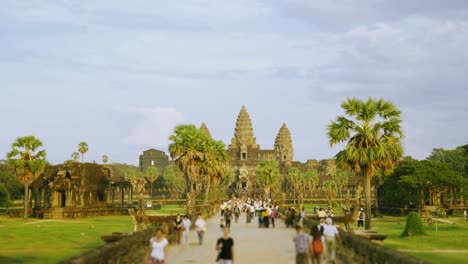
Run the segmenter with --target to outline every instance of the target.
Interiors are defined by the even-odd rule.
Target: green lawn
[[[129,216],[107,216],[101,217],[77,219],[55,220],[46,220],[31,218],[27,220],[16,218],[0,217],[0,263],[54,263],[83,253],[105,243],[100,238],[101,235],[109,234],[113,232],[126,232],[133,231],[133,225]]]
[[[432,263],[465,263],[468,258],[468,222],[464,221],[461,217],[453,217],[446,219],[457,223],[453,225],[441,223],[437,223],[437,233],[435,224],[424,224],[427,235],[408,238],[401,238],[400,236],[405,226],[405,217],[385,217],[373,219],[372,228],[381,233],[386,233],[389,237],[384,241],[384,246],[404,251],[409,254],[428,261]]]
[[[100,236],[117,232],[129,232],[133,231],[133,224],[129,215],[125,216],[106,216],[89,218],[73,219],[63,219],[59,220],[30,218],[26,220],[19,218],[11,218],[4,216],[0,216],[0,263],[55,263],[68,258],[79,255],[104,243],[100,238]],[[179,205],[163,205],[161,210],[147,210],[147,214],[169,215],[171,212],[178,213],[186,213]]]
[[[162,205],[162,208],[158,210],[146,210],[146,214],[151,215],[169,215],[174,214],[172,215],[181,214],[181,215],[185,214],[185,209],[184,209],[179,205]]]

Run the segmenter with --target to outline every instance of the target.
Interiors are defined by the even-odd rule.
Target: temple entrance
[[[60,207],[64,208],[65,206],[66,208],[66,194],[65,190],[61,190],[63,191],[60,191]]]

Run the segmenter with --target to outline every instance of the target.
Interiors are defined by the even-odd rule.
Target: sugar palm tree
[[[206,145],[205,154],[205,161],[201,166],[203,176],[205,176],[205,183],[206,181],[205,191],[204,204],[206,205],[209,200],[209,193],[212,181],[216,183],[223,179],[227,172],[229,159],[226,151],[224,143],[220,141],[213,140],[207,137],[207,140],[210,142]]]
[[[11,151],[7,155],[8,163],[14,172],[19,181],[23,184],[25,189],[24,202],[24,218],[28,217],[29,186],[43,171],[46,164],[46,151],[42,149],[43,143],[38,139],[33,136],[18,137],[15,142],[13,142]]]
[[[300,183],[301,177],[301,173],[299,169],[294,167],[290,169],[289,169],[288,173],[286,177],[287,177],[288,182],[290,182],[293,188],[293,204],[296,204],[296,198],[298,187]]]
[[[392,102],[383,100],[383,99],[378,100],[371,98],[365,101],[354,98],[349,98],[342,102],[341,107],[345,112],[348,117],[342,116],[338,116],[335,121],[331,122],[327,129],[328,131],[329,142],[331,146],[342,143],[346,143],[345,148],[337,153],[335,157],[337,165],[346,170],[364,177],[365,191],[365,228],[370,230],[371,226],[370,216],[371,214],[371,179],[380,168],[384,173],[390,172],[394,167],[399,159],[403,156],[403,147],[401,141],[403,134],[401,126],[401,113]]]
[[[105,165],[108,161],[108,156],[107,155],[103,155],[102,157],[102,161]]]
[[[154,183],[158,177],[159,173],[157,167],[153,166],[149,166],[151,167],[148,167],[145,173],[145,178],[147,179],[150,184],[150,194],[152,198],[153,196],[153,187]]]
[[[78,152],[73,152],[71,155],[72,160],[76,162],[78,162],[78,161],[80,157],[80,153]]]
[[[271,190],[274,186],[278,184],[281,178],[281,175],[279,171],[279,164],[277,161],[265,160],[259,162],[257,166],[256,177],[257,175],[257,179],[258,184],[264,188],[264,199],[271,198]]]
[[[201,180],[201,168],[205,159],[206,152],[204,152],[208,143],[207,136],[194,125],[179,125],[175,127],[173,134],[169,138],[172,142],[169,146],[169,152],[171,157],[179,167],[181,171],[185,176],[186,184],[186,208],[187,214],[190,214],[193,208],[194,202],[194,194],[192,188],[193,183]]]
[[[80,142],[78,146],[78,150],[82,155],[82,164],[84,161],[84,155],[88,150],[88,144],[85,142]]]

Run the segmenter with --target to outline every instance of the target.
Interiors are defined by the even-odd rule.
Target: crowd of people
[[[303,227],[303,220],[305,216],[305,210],[303,207],[299,212],[295,207],[281,208],[270,200],[248,199],[235,199],[224,201],[220,204],[219,208],[221,217],[219,226],[222,231],[222,235],[216,242],[215,248],[218,252],[217,263],[228,264],[233,263],[234,257],[234,240],[230,235],[230,231],[233,226],[238,223],[241,215],[245,215],[245,220],[247,224],[253,223],[255,218],[259,228],[275,228],[278,224],[277,219],[282,218],[286,227],[294,227],[297,233],[293,239],[296,251],[296,263],[300,264],[305,263],[335,263],[336,259],[336,245],[341,242],[337,227],[333,223],[332,219],[333,215],[333,208],[328,208],[327,212],[322,208],[316,207],[314,210],[317,216],[321,218],[320,224],[311,228],[310,234],[306,234]],[[150,240],[150,246],[148,255],[149,263],[154,264],[162,264],[167,263],[167,247],[169,243],[159,228]],[[171,242],[175,244],[188,244],[190,231],[192,226],[192,222],[188,216],[177,215],[172,223],[173,227],[173,238]],[[207,223],[199,214],[194,223],[195,230],[198,237],[198,244],[202,245],[204,242],[204,235],[207,231]],[[358,226],[363,225],[364,217],[362,207],[358,215]]]

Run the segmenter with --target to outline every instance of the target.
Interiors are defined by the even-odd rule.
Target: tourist
[[[225,227],[231,228],[229,227],[231,227],[232,211],[231,209],[227,208],[225,211],[224,215],[225,221]]]
[[[314,225],[312,228],[311,233],[311,243],[309,249],[309,253],[311,258],[312,264],[318,264],[322,263],[322,260],[324,255],[325,249],[324,251],[325,245],[325,240],[321,233],[319,229],[319,227]]]
[[[285,223],[287,229],[290,226],[292,226],[292,215],[291,208],[288,208],[285,215]]]
[[[177,213],[176,218],[173,223],[174,228],[174,232],[175,238],[174,236],[175,243],[179,244],[181,243],[181,239],[183,223],[183,222],[181,218],[179,213],[178,215]]]
[[[198,237],[198,241],[201,246],[203,243],[203,239],[205,232],[206,234],[207,229],[206,225],[206,221],[202,218],[201,214],[198,214],[197,219],[195,222],[195,225]]]
[[[183,221],[182,233],[183,237],[183,242],[184,244],[188,244],[188,239],[191,225],[191,221],[187,215],[185,215],[182,221]]]
[[[337,240],[340,244],[342,242],[341,241],[338,230],[333,224],[331,218],[327,218],[325,222],[326,222],[323,233],[326,243],[327,255],[331,263],[336,263],[336,250]]]
[[[321,217],[320,222],[318,226],[319,229],[323,236],[324,229],[326,225],[325,221],[326,222],[325,218],[322,218]]]
[[[226,208],[226,203],[224,202],[220,205],[221,217],[224,217],[224,213]]]
[[[296,264],[308,264],[309,262],[309,252],[310,236],[304,233],[302,226],[298,225],[297,224],[295,228],[297,233],[293,241],[295,243],[296,259]]]
[[[272,226],[274,229],[275,225],[275,220],[277,217],[277,212],[276,208],[275,208],[271,206],[270,205],[271,211],[270,218],[271,220]]]
[[[320,218],[325,218],[326,216],[326,214],[323,208],[320,207],[318,211],[317,216]]]
[[[217,259],[215,260],[221,264],[232,264],[234,261],[234,243],[233,239],[229,236],[230,230],[227,226],[223,230],[223,237],[222,237],[217,240],[216,249],[219,253]]]
[[[167,248],[168,243],[167,239],[163,236],[161,229],[160,230],[159,228],[155,230],[154,235],[150,240],[150,246],[146,259],[148,259],[150,264],[162,264],[166,263],[167,258],[168,246]]]
[[[270,215],[269,217],[268,209],[265,208],[262,213],[261,216],[262,214],[262,221],[265,228],[269,228],[269,221]]]
[[[246,207],[246,223],[251,223],[252,215],[251,211],[251,207],[252,206],[248,205]]]
[[[303,207],[299,216],[299,223],[302,225],[304,217],[305,217],[305,208]]]
[[[237,223],[240,215],[240,209],[238,205],[236,204],[234,208],[235,223]]]
[[[357,219],[358,228],[361,227],[363,228],[364,227],[365,215],[363,208],[361,208],[359,213],[358,214],[358,221]]]

